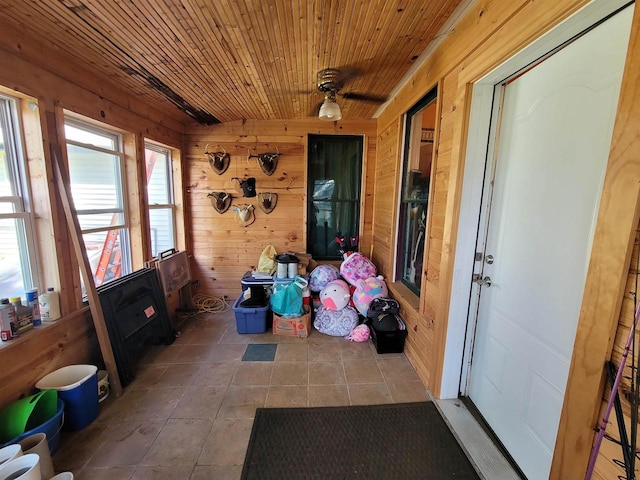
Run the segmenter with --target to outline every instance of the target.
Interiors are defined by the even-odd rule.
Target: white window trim
[[[173,164],[172,151],[170,148],[155,144],[145,140],[145,159],[146,157],[146,150],[150,150],[167,157],[164,166],[166,170],[166,175],[168,180],[167,185],[167,195],[170,203],[163,204],[159,203],[150,203],[147,196],[147,207],[149,211],[154,210],[164,210],[168,209],[171,213],[171,222],[172,226],[171,233],[174,247],[176,250],[178,244],[176,223],[177,219],[177,208],[175,202],[175,197],[173,171]],[[151,225],[149,220],[149,236],[150,248],[152,248],[152,243],[153,233],[151,230]],[[144,188],[148,188],[147,183]]]
[[[23,220],[25,242],[27,258],[20,254],[20,262],[25,289],[34,288],[41,282],[37,266],[39,262],[36,243],[34,220],[30,201],[31,195],[25,150],[19,114],[18,100],[10,96],[0,94],[0,102],[3,106],[0,110],[0,119],[5,137],[5,149],[11,182],[17,190],[17,195],[0,197],[0,201],[14,203],[14,213],[0,215],[4,219],[19,219]]]
[[[69,139],[65,140],[67,145],[77,146],[98,152],[116,156],[119,164],[119,183],[116,187],[119,198],[119,204],[116,208],[100,209],[75,209],[76,217],[84,215],[104,213],[121,214],[124,221],[104,227],[85,229],[81,229],[81,235],[102,232],[108,232],[114,230],[120,230],[120,237],[121,258],[127,260],[122,262],[121,277],[132,271],[132,255],[130,241],[130,227],[128,197],[127,191],[125,157],[123,135],[118,132],[89,123],[70,116],[65,116],[64,124],[102,136],[113,138],[117,150],[110,149]]]

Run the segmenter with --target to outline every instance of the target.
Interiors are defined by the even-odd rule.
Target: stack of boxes
[[[310,295],[308,291],[303,290],[303,304],[304,314],[298,317],[290,318],[282,317],[271,311],[269,303],[269,295],[274,285],[285,286],[293,282],[294,278],[277,278],[257,272],[247,272],[241,280],[243,292],[234,303],[233,308],[236,320],[237,332],[241,334],[256,333],[265,333],[273,319],[273,334],[289,336],[306,337],[311,333],[311,316]],[[305,253],[294,253],[298,259],[297,270],[297,275],[304,276],[317,265],[310,255]],[[247,296],[246,291],[251,293]]]

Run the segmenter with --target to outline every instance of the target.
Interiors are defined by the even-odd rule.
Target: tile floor
[[[99,417],[83,431],[71,433],[63,432],[60,450],[52,457],[56,472],[67,470],[74,472],[76,480],[94,479],[127,480],[183,480],[239,479],[256,408],[261,407],[298,407],[410,402],[428,400],[426,390],[404,354],[377,354],[372,343],[353,343],[338,337],[330,337],[315,331],[306,339],[277,336],[271,334],[237,335],[233,311],[223,314],[204,314],[183,323],[180,337],[170,346],[148,347],[138,365],[137,378],[126,387],[120,399],[111,395],[101,404]],[[278,344],[274,361],[241,361],[248,343]]]

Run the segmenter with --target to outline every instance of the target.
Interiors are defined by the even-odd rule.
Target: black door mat
[[[480,478],[432,402],[400,404],[311,408],[257,408],[241,478],[245,480],[296,479],[427,479],[431,480],[442,479],[475,480]]]
[[[244,354],[241,361],[274,361],[276,353],[277,348],[277,344],[248,344]]]

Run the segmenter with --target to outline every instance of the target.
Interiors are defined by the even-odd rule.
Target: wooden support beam
[[[86,289],[93,321],[105,366],[109,376],[111,387],[115,395],[119,397],[122,393],[122,387],[118,373],[113,352],[100,303],[90,267],[77,217],[74,213],[73,201],[68,186],[69,182],[60,164],[62,153],[60,145],[56,143],[50,143],[51,157],[53,165],[53,171],[57,188],[61,198],[69,232],[71,242],[79,264],[81,273]]]

